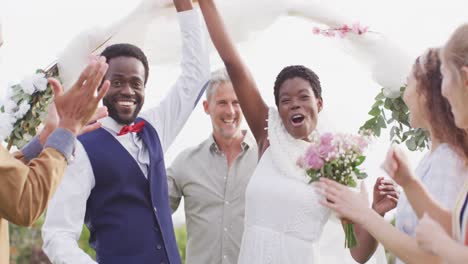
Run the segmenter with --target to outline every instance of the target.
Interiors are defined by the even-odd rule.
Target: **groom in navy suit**
[[[163,155],[185,123],[200,97],[209,78],[209,69],[208,56],[201,28],[201,21],[197,11],[192,9],[191,0],[174,0],[182,34],[182,73],[171,91],[161,102],[159,106],[139,114],[145,98],[145,88],[149,72],[147,59],[139,48],[128,44],[119,44],[107,47],[102,54],[110,65],[105,79],[110,80],[111,86],[104,100],[104,105],[108,107],[109,117],[101,121],[103,127],[78,139],[81,144],[77,144],[75,161],[67,170],[62,184],[51,202],[43,229],[44,250],[53,263],[96,263],[79,248],[76,242],[79,236],[83,222],[87,225],[91,233],[90,242],[96,253],[97,261],[102,264],[139,263],[166,263],[177,264],[181,262],[174,234]]]

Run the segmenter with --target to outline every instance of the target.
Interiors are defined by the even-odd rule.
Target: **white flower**
[[[34,92],[39,91],[44,91],[47,87],[47,80],[45,77],[44,73],[37,73],[35,74],[27,77],[23,79],[20,83],[22,90],[27,94],[32,95]]]
[[[22,101],[17,112],[16,111],[15,116],[18,120],[19,119],[23,118],[25,114],[29,111],[30,107],[29,103],[25,101]]]
[[[24,93],[31,95],[36,91],[36,87],[35,89],[32,78],[28,77],[29,78],[24,78],[20,83],[20,85]]]
[[[33,136],[28,133],[24,133],[26,134],[23,134],[23,140],[26,142],[28,142],[32,140]]]
[[[16,120],[6,113],[0,113],[0,142],[4,141],[11,133],[13,129],[13,124]]]
[[[4,107],[5,113],[7,113],[11,114],[15,113],[18,107],[14,101],[12,100],[8,100],[4,103]]]
[[[34,83],[33,81],[34,85],[38,91],[44,91],[47,89],[48,81],[44,73],[37,73],[39,74],[35,74]]]

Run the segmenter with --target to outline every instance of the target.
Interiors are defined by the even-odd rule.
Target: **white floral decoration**
[[[49,70],[45,71],[39,70],[34,74],[26,77],[17,84],[8,86],[7,95],[0,108],[0,141],[8,141],[8,150],[13,146],[20,148],[24,146],[32,137],[36,135],[36,130],[45,118],[48,105],[52,98],[52,91],[48,87],[48,77],[58,77],[58,68],[54,64]]]

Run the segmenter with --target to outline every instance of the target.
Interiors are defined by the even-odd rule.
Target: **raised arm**
[[[182,59],[180,64],[181,72],[176,82],[158,106],[142,113],[141,116],[147,121],[154,126],[158,133],[160,138],[163,151],[166,151],[185,124],[202,95],[210,76],[209,56],[205,36],[202,29],[199,13],[193,9],[192,4],[190,0],[174,0],[174,4],[178,12],[177,16],[180,27],[182,43]]]
[[[268,116],[268,108],[262,98],[251,73],[242,60],[233,43],[229,36],[219,13],[215,5],[213,0],[199,0],[199,4],[206,22],[212,41],[224,63],[231,80],[240,104],[249,126],[260,148],[264,145],[267,135],[265,128],[267,125],[266,120]]]

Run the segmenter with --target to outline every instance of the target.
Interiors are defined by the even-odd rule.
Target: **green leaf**
[[[388,127],[387,126],[385,120],[382,116],[379,116],[378,119],[378,123],[377,123],[379,127],[384,128]]]
[[[352,187],[353,187],[353,188],[357,186],[356,180],[355,182],[354,179],[350,178],[348,183],[347,186]]]
[[[365,127],[369,127],[369,128],[374,126],[375,125],[377,121],[377,117],[374,117],[372,118],[367,121],[366,122],[364,125]]]
[[[392,100],[388,98],[386,98],[384,105],[385,108],[387,109],[391,109],[393,105]]]
[[[382,100],[378,100],[373,104],[372,108],[374,108],[382,106],[384,103]]]
[[[377,136],[378,137],[380,137],[381,133],[381,128],[379,127],[375,127],[377,128],[372,129],[373,134]]]
[[[397,133],[396,129],[398,128],[394,126],[393,126],[390,131],[390,138],[393,139],[394,138],[396,133]]]
[[[380,108],[376,107],[375,107],[370,110],[368,114],[375,117],[375,116],[379,116],[381,113],[381,112]]]
[[[359,166],[365,161],[366,157],[361,155],[362,156],[359,156],[356,160],[354,164],[355,167]]]
[[[386,98],[383,92],[383,88],[379,94],[377,94],[377,96],[375,98],[376,102],[378,100],[382,101],[381,100],[387,99]]]
[[[427,138],[424,136],[420,136],[419,138],[418,136],[417,145],[419,146],[423,146]]]
[[[357,178],[360,180],[362,180],[368,177],[368,174],[364,172],[361,172],[357,174]]]
[[[405,142],[407,147],[408,147],[409,150],[414,151],[417,149],[417,146],[414,138],[411,138]]]

